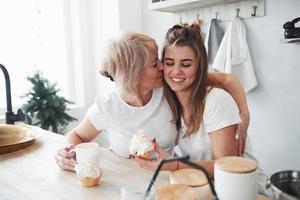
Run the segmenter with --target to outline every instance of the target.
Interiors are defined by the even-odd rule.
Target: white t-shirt
[[[208,133],[221,129],[228,126],[240,123],[239,109],[231,96],[226,91],[217,88],[213,88],[208,94],[206,98],[205,107],[203,114],[203,121],[200,126],[198,131],[190,135],[190,137],[183,137],[186,131],[186,127],[182,118],[181,122],[182,126],[179,137],[178,145],[183,155],[189,155],[192,160],[210,160],[213,158],[212,147],[211,141]]]
[[[95,99],[95,103],[89,108],[87,115],[94,127],[104,132],[108,137],[112,150],[116,153],[124,157],[129,157],[129,143],[134,134],[141,130],[145,131],[149,139],[155,138],[157,142],[161,147],[169,152],[173,150],[174,145],[177,132],[175,124],[171,122],[172,118],[172,113],[168,104],[163,95],[163,89],[161,88],[154,90],[150,100],[144,107],[136,107],[128,105],[120,96],[116,90],[115,90],[104,96],[99,96]]]
[[[223,90],[217,88],[213,88],[209,93],[206,98],[205,107],[203,117],[203,121],[199,129],[196,133],[191,134],[190,137],[183,137],[186,131],[186,127],[183,119],[181,120],[182,126],[179,137],[178,145],[180,152],[178,153],[184,155],[189,155],[192,160],[199,160],[208,161],[214,159],[212,150],[212,146],[210,138],[209,133],[232,125],[240,123],[239,109],[230,94]],[[265,185],[267,177],[258,166],[258,181],[257,179],[258,192],[262,194],[266,194]],[[251,152],[251,145],[248,137],[247,141],[244,157],[257,161]]]

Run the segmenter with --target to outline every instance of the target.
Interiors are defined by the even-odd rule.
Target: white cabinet
[[[242,1],[244,0],[163,0],[159,1],[155,0],[152,0],[149,6],[149,9],[152,10],[166,12],[177,12],[182,11],[195,9],[199,8],[208,7],[216,5],[220,5],[230,3]]]

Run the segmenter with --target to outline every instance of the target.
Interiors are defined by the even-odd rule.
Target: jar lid
[[[159,200],[180,200],[184,199],[193,200],[197,200],[197,194],[195,190],[196,189],[191,188],[190,186],[182,184],[175,184],[173,185],[161,185],[156,187],[156,199]]]
[[[170,180],[171,184],[183,184],[188,185],[193,187],[197,187],[202,186],[208,183],[208,181],[205,175],[202,171],[190,168],[184,168],[186,169],[182,169],[174,171],[170,173]]]
[[[262,195],[257,195],[257,196],[256,200],[272,200],[270,198]]]
[[[254,171],[257,169],[257,165],[255,161],[247,159],[242,157],[232,156],[227,156],[229,157],[225,157],[218,159],[215,163],[216,167],[217,167],[223,171],[234,173],[249,173]]]

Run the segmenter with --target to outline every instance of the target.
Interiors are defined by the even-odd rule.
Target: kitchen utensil
[[[272,199],[275,200],[300,200],[300,171],[286,170],[288,171],[280,171],[271,175],[270,179],[269,179],[267,184],[267,188],[271,188],[272,192]]]

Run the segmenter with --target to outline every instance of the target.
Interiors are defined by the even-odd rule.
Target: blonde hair
[[[136,33],[124,32],[120,38],[111,40],[107,43],[106,52],[102,60],[102,64],[101,66],[100,73],[105,76],[110,78],[111,80],[115,81],[117,87],[122,94],[129,95],[137,95],[137,85],[139,76],[144,66],[150,64],[150,57],[153,53],[157,55],[158,48],[155,40],[148,36],[140,33]]]
[[[207,56],[203,40],[201,34],[201,30],[199,24],[187,25],[187,24],[183,26],[176,25],[169,29],[166,35],[165,40],[164,47],[162,53],[162,61],[164,61],[164,56],[166,47],[173,45],[174,46],[179,46],[183,47],[186,46],[190,48],[195,52],[198,62],[198,68],[196,74],[196,78],[191,86],[191,93],[189,97],[189,104],[192,109],[189,112],[186,123],[187,127],[186,131],[185,136],[189,136],[193,133],[198,130],[202,122],[203,114],[205,103],[205,99],[208,91],[207,84],[207,79],[208,67]],[[169,87],[164,80],[164,92],[167,100],[173,113],[173,119],[177,126],[177,130],[181,128],[181,117],[183,114],[183,110],[178,98],[173,90]]]

